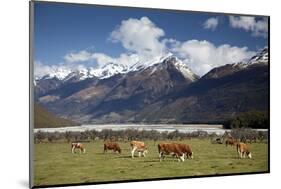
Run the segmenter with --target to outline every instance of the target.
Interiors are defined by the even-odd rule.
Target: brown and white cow
[[[139,154],[139,156],[140,158],[142,154],[145,157],[148,152],[147,146],[143,143],[145,142],[137,141],[132,141],[130,142],[131,150],[131,154],[132,158],[134,158],[134,154],[136,150]]]
[[[118,143],[112,142],[107,142],[105,143],[104,144],[104,153],[108,151],[106,150],[113,150],[115,152],[119,152],[117,153],[121,154],[121,149]]]
[[[193,159],[193,153],[191,149],[191,146],[187,144],[179,143],[177,144],[180,146],[180,150],[185,154],[188,159]]]
[[[186,144],[176,143],[161,143],[159,144],[158,145],[158,149],[160,161],[161,161],[164,159],[164,155],[169,155],[176,156],[179,162],[180,161],[184,161],[186,155],[187,158],[193,159],[193,153],[190,146]]]
[[[237,146],[237,150],[239,158],[246,158],[246,154],[247,156],[247,157],[251,159],[252,157],[252,155],[250,151],[249,150],[249,146],[248,148],[247,144],[243,143],[239,143],[235,146]]]
[[[86,150],[82,143],[78,142],[72,142],[71,145],[71,152],[74,153],[75,153],[75,149],[79,149],[80,151],[80,155],[82,151],[84,154],[86,151]]]

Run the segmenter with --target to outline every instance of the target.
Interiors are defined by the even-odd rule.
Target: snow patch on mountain
[[[268,49],[266,46],[264,49],[259,52],[254,56],[249,59],[249,60],[236,63],[233,64],[233,67],[238,67],[242,69],[243,68],[247,68],[249,66],[256,64],[268,64]]]
[[[49,74],[45,75],[41,77],[35,75],[35,80],[46,79],[50,79],[55,77],[60,80],[62,80],[66,77],[71,73],[73,72],[72,70],[60,67],[58,67],[50,69]]]
[[[196,80],[197,78],[197,76],[190,70],[188,66],[179,59],[176,57],[172,55],[173,56],[168,57],[165,61],[173,61],[173,63],[178,70],[182,73],[184,77],[192,81]]]
[[[127,73],[128,70],[127,67],[121,64],[113,63],[109,63],[100,68],[95,69],[91,67],[89,72],[91,76],[92,75],[100,79],[103,79],[111,77],[117,74],[122,74]]]
[[[167,53],[167,54],[159,56],[157,56],[149,60],[143,61],[139,61],[133,65],[129,67],[128,71],[136,71],[145,69],[152,66],[156,64],[158,64],[162,62],[169,57],[173,55],[172,53]]]

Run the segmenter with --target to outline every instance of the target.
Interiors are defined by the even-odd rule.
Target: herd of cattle
[[[190,145],[181,143],[160,143],[159,142],[158,147],[159,158],[161,162],[164,159],[165,155],[172,155],[172,156],[177,158],[178,161],[182,161],[182,162],[186,159],[193,159],[193,153]],[[230,145],[232,146],[236,145],[236,148],[239,158],[245,158],[247,157],[251,159],[252,157],[251,153],[249,149],[248,145],[242,142],[238,142],[232,138],[225,140],[225,142],[226,146]],[[138,156],[141,157],[141,156],[145,157],[148,152],[148,148],[143,141],[132,141],[130,142],[131,152],[131,157],[134,158],[135,151],[136,152],[138,152]],[[104,145],[104,153],[108,151],[109,150],[111,150],[117,153],[121,154],[121,149],[118,143],[114,142],[105,142]],[[74,153],[76,149],[78,149],[80,153],[86,153],[86,150],[84,146],[81,142],[72,142],[71,145],[71,152]]]

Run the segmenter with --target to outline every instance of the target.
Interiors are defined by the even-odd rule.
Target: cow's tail
[[[159,143],[158,145],[158,149],[159,157],[160,163],[164,157],[161,151],[161,147]]]
[[[159,155],[161,151],[161,147],[159,143],[158,145],[158,151]]]
[[[103,153],[105,153],[106,149],[106,144],[104,144],[104,149]]]
[[[74,153],[74,145],[75,144],[71,143],[71,153]]]
[[[236,149],[239,156],[241,155],[240,150],[240,146],[238,142],[236,145]]]

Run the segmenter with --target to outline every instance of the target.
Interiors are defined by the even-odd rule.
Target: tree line
[[[259,128],[268,129],[269,127],[269,119],[268,112],[262,111],[248,111],[250,112],[245,112],[240,114],[233,118],[226,120],[223,124],[223,125],[225,129],[242,128],[253,128],[257,129]]]
[[[154,130],[142,130],[132,129],[120,130],[104,129],[100,131],[96,130],[88,130],[81,132],[68,131],[64,132],[45,132],[39,131],[34,134],[34,143],[62,141],[61,140],[68,142],[78,141],[87,142],[98,140],[124,141],[139,140],[152,140],[156,141],[163,140],[175,140],[179,141],[184,140],[190,140],[193,138],[198,138],[202,139],[211,138],[222,137],[215,133],[209,133],[205,131],[199,130],[187,133],[181,132],[177,130],[170,132],[167,131],[161,132]],[[244,136],[253,136],[258,137],[262,136],[263,138],[267,139],[268,131],[258,131],[250,129],[234,129],[229,132],[226,131],[223,136],[223,137],[227,137],[231,136],[236,138],[240,138]]]

